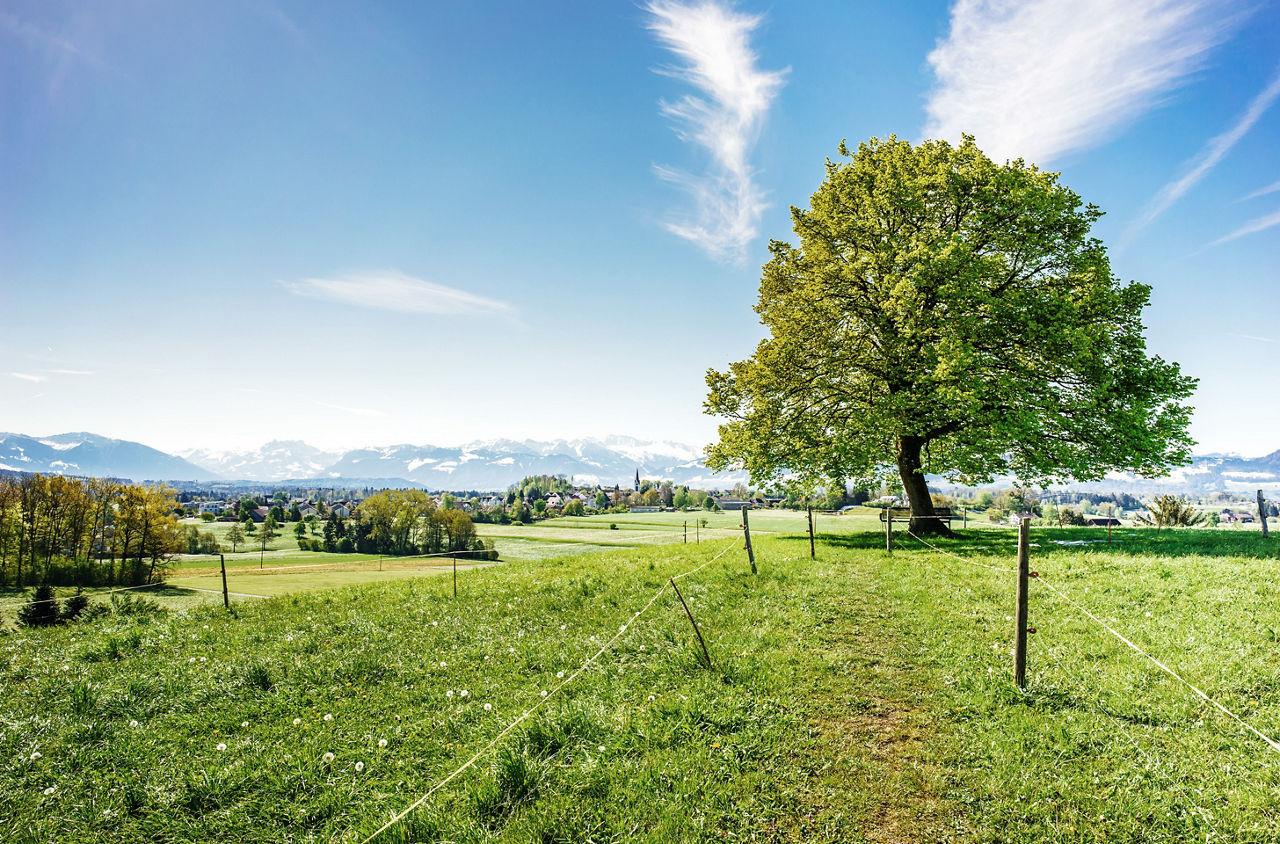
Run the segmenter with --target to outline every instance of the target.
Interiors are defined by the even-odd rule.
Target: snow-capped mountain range
[[[650,442],[623,437],[600,439],[541,441],[496,440],[475,442],[456,447],[403,444],[339,452],[324,452],[299,442],[271,442],[252,452],[214,452],[193,449],[179,455],[209,473],[228,480],[284,481],[298,479],[402,479],[431,489],[478,490],[503,489],[529,475],[546,474],[570,476],[584,484],[611,484],[631,482],[638,470],[644,478],[665,478],[676,482],[709,486],[731,486],[744,476],[740,473],[713,474],[706,468],[697,449],[687,445],[668,442]]]
[[[703,463],[699,449],[686,444],[621,437],[544,441],[490,440],[453,447],[403,444],[338,452],[321,450],[300,441],[273,441],[251,451],[188,450],[174,456],[140,444],[87,433],[71,433],[40,437],[0,432],[0,470],[174,481],[318,481],[328,483],[372,481],[371,485],[415,485],[434,490],[501,490],[529,475],[546,474],[569,476],[584,484],[628,485],[638,470],[642,478],[665,479],[700,488],[727,488],[746,479],[744,472],[712,473]],[[1211,492],[1247,493],[1260,488],[1269,496],[1280,495],[1280,450],[1258,459],[1216,454],[1195,457],[1190,465],[1175,470],[1165,478],[1145,479],[1119,473],[1097,482],[1069,484],[1070,489],[1101,492],[1122,491],[1138,494],[1170,492],[1202,495]]]
[[[404,444],[339,452],[321,450],[300,441],[274,441],[250,451],[187,450],[173,456],[137,443],[83,433],[38,437],[0,432],[0,470],[91,476],[109,476],[135,480],[276,482],[311,480],[329,482],[374,481],[452,490],[501,490],[531,474],[568,475],[585,484],[629,484],[638,470],[642,478],[661,478],[706,488],[729,487],[746,477],[743,473],[714,474],[704,466],[698,448],[679,443],[646,441],[625,437],[546,441],[492,440],[451,447]]]

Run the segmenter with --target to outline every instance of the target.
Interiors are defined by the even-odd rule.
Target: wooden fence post
[[[1029,556],[1029,539],[1030,517],[1021,517],[1019,524],[1017,565],[1016,621],[1015,638],[1015,683],[1021,690],[1026,687],[1026,646],[1028,610]]]
[[[745,547],[747,551],[751,568],[752,574],[757,574],[757,570],[750,534],[748,513],[750,508],[745,506],[741,509],[743,521],[743,526],[745,538]]]
[[[454,597],[457,598],[457,568],[456,551],[451,551],[452,566],[453,592]]]
[[[683,523],[683,543],[687,545],[687,519]]]
[[[1257,500],[1260,524],[1263,538],[1267,538],[1269,534],[1264,498],[1261,488],[1257,492]]]
[[[677,587],[673,578],[670,578],[669,581],[681,603],[692,625],[696,635],[704,653],[708,669],[712,669],[712,662],[707,647],[694,617],[688,605]]]
[[[885,509],[885,519],[886,531],[885,535],[886,541],[886,552],[892,554],[892,507],[888,505]]]
[[[811,560],[815,558],[814,520],[812,507],[811,506],[807,508],[810,551]]]
[[[220,563],[223,589],[224,603],[225,608],[230,609],[226,570],[225,565],[225,556],[220,553]]]

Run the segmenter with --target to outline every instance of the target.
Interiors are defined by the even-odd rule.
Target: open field
[[[476,754],[526,709],[541,707],[380,840],[519,841],[1191,841],[1280,841],[1280,754],[1033,580],[1028,690],[1020,693],[1011,682],[1013,575],[970,564],[1012,565],[1013,531],[975,529],[933,551],[904,534],[890,557],[878,532],[821,532],[816,562],[800,534],[768,535],[762,526],[756,549],[761,574],[750,576],[738,538],[492,565],[462,574],[456,601],[447,578],[420,578],[237,603],[234,615],[208,605],[160,615],[110,615],[93,623],[0,635],[0,836],[6,840],[360,841]],[[1280,544],[1249,532],[1125,530],[1107,547],[1105,529],[1034,530],[1033,569],[1264,734],[1280,734]],[[679,583],[706,636],[715,667],[709,671],[665,577],[700,566],[722,550],[725,555]],[[615,645],[568,685],[559,685],[625,625]],[[320,576],[256,575],[258,584]]]

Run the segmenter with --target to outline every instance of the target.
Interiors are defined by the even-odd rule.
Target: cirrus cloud
[[[664,47],[684,62],[680,66],[658,68],[656,72],[690,84],[704,96],[686,95],[675,101],[661,101],[661,112],[675,124],[678,137],[709,152],[712,164],[706,173],[695,175],[660,164],[654,168],[659,177],[684,189],[694,199],[692,213],[664,224],[670,232],[690,241],[717,258],[741,258],[748,243],[758,235],[761,217],[767,206],[762,189],[757,185],[750,157],[770,108],[788,72],[759,70],[749,38],[761,21],[761,16],[740,13],[719,2],[686,3],[653,0],[645,7],[651,16],[649,26]]]
[[[509,304],[474,294],[464,290],[418,279],[395,271],[352,274],[328,279],[312,278],[294,282],[282,282],[282,286],[296,294],[312,298],[325,299],[365,308],[402,312],[453,315],[508,314],[514,310]]]
[[[1098,145],[1141,114],[1159,104],[1166,94],[1200,67],[1207,52],[1224,38],[1233,23],[1226,0],[1031,0],[958,0],[952,8],[950,32],[927,57],[938,81],[926,104],[925,136],[957,140],[962,133],[975,135],[979,146],[997,161],[1019,157],[1043,164],[1065,153]]]

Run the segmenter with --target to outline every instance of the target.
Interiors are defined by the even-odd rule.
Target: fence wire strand
[[[1280,752],[1280,744],[1250,724],[1186,679],[1173,669],[1160,660],[1148,653],[1089,610],[1069,597],[1065,592],[1045,579],[1042,575],[1037,575],[1036,580],[1052,591],[1062,600],[1101,626],[1109,633],[1131,649],[1191,690],[1194,694],[1226,715],[1267,744],[1272,751]],[[997,567],[975,562],[936,546],[907,531],[908,535],[936,552],[967,564],[1004,572],[1014,573],[1015,569]]]
[[[664,581],[641,609],[637,610],[626,624],[621,625],[618,631],[572,673],[550,689],[545,697],[541,697],[533,706],[526,710],[460,766],[433,786],[419,798],[363,840],[360,844],[367,844],[398,823],[422,805],[439,790],[472,766],[518,726],[535,713],[562,689],[571,683],[623,637],[637,620],[654,605],[667,589],[670,581]],[[695,574],[720,559],[731,550],[738,540],[736,536],[728,545],[717,554],[697,567],[673,576],[669,580],[681,579]]]

